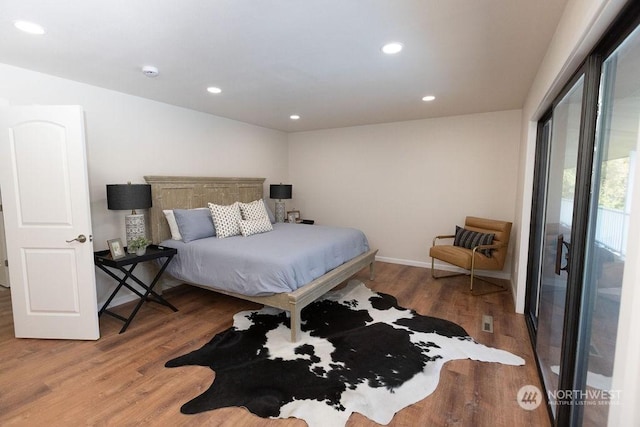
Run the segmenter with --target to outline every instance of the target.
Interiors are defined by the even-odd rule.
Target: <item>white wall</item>
[[[379,249],[379,260],[430,267],[429,249],[434,235],[454,233],[456,225],[463,225],[465,216],[469,215],[513,221],[516,191],[519,134],[521,125],[521,110],[490,113],[295,133],[289,135],[289,173],[294,198],[289,205],[301,210],[301,214],[321,224],[351,226],[362,229],[368,236],[371,246]],[[509,277],[510,267],[506,267],[504,277]]]
[[[144,183],[143,175],[185,175],[266,177],[268,182],[288,181],[288,154],[287,137],[284,133],[112,91],[23,69],[0,64],[0,98],[7,100],[10,105],[81,105],[85,112],[86,136],[94,243],[95,250],[108,248],[105,240],[120,237],[124,240],[124,212],[107,210],[105,184]],[[97,270],[98,298],[100,303],[106,299],[115,283],[102,272]],[[122,302],[122,297],[114,303]]]

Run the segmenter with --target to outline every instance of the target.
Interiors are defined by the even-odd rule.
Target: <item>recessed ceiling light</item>
[[[43,27],[37,24],[32,22],[19,20],[14,22],[14,26],[18,29],[22,31],[30,34],[41,35],[45,33],[45,31]]]
[[[385,44],[381,49],[383,53],[391,55],[392,54],[396,54],[400,52],[403,48],[402,44],[397,42],[393,42],[391,43]]]
[[[294,115],[290,115],[290,119],[292,120],[296,120],[300,119],[300,116],[296,114],[292,114]]]
[[[208,87],[207,90],[210,93],[214,94],[218,94],[222,92],[222,90],[220,88],[211,86],[213,87]]]
[[[429,96],[424,96],[422,99],[423,101],[428,102],[432,101],[436,99],[436,97],[432,95],[427,95]]]

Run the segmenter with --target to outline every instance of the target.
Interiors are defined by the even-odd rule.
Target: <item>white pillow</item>
[[[173,240],[182,240],[182,237],[179,231],[178,225],[174,215],[173,210],[163,210],[163,212],[168,223],[170,229],[171,235]]]
[[[241,234],[239,226],[239,222],[242,218],[238,202],[231,205],[217,205],[212,203],[208,203],[215,229],[216,235],[219,238],[229,237]]]
[[[172,240],[183,240],[174,214],[173,210],[163,210],[166,219],[170,229],[171,235]],[[195,208],[194,210],[208,209],[206,208]]]
[[[242,235],[246,237],[251,235],[256,234],[272,231],[273,227],[267,215],[261,218],[254,220],[239,220],[239,227]]]
[[[249,203],[245,203],[239,202],[239,206],[243,220],[256,220],[260,219],[264,217],[268,217],[267,211],[265,207],[263,199],[259,199]]]

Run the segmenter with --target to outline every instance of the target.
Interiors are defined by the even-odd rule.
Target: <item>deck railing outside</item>
[[[627,242],[629,223],[629,214],[621,210],[599,207],[597,215],[598,221],[598,225],[595,238],[597,243],[617,254],[624,258]],[[571,215],[573,208],[573,199],[562,199],[560,219],[560,223],[569,227],[573,221]]]

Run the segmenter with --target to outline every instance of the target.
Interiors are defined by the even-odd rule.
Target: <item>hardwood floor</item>
[[[76,426],[83,425],[116,426],[138,425],[187,426],[306,426],[305,422],[296,419],[264,420],[241,408],[231,408],[184,416],[179,410],[182,404],[206,390],[215,376],[208,367],[163,368],[167,360],[200,347],[217,333],[231,326],[232,315],[238,311],[259,308],[259,305],[188,286],[181,286],[165,292],[165,297],[180,310],[176,313],[158,304],[145,304],[125,334],[117,334],[123,323],[108,316],[100,319],[101,339],[88,342],[23,339],[14,339],[9,289],[0,288],[0,426]],[[515,397],[521,386],[532,384],[541,387],[523,316],[515,314],[511,295],[507,292],[475,297],[467,293],[467,278],[461,277],[433,280],[429,269],[377,262],[375,281],[368,281],[368,269],[362,270],[356,277],[372,289],[394,295],[402,306],[414,309],[421,314],[444,318],[460,324],[479,343],[513,352],[525,359],[527,365],[519,367],[465,360],[451,361],[444,366],[439,385],[433,394],[396,414],[389,426],[549,426],[549,421],[545,405],[529,412],[520,408]],[[374,426],[378,425],[357,413],[349,418],[348,426]],[[494,333],[481,332],[482,314],[494,316]],[[133,305],[129,303],[113,310],[127,315]]]

